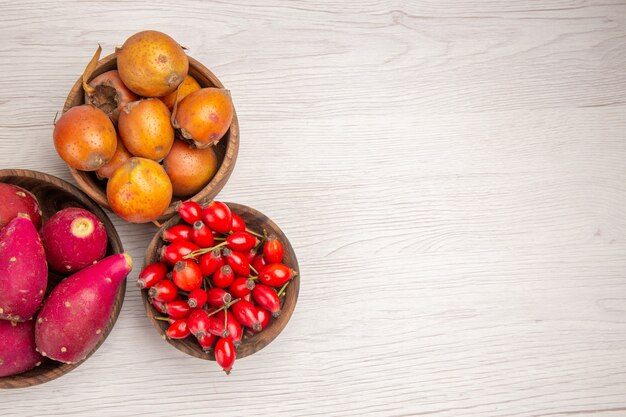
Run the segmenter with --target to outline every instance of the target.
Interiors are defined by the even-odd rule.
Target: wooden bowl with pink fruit
[[[47,382],[72,371],[96,351],[109,334],[121,310],[126,287],[125,278],[132,268],[132,260],[124,253],[120,239],[108,217],[98,205],[80,190],[59,178],[35,171],[3,168],[0,172],[0,198],[4,204],[0,208],[0,307],[0,388],[22,388]]]

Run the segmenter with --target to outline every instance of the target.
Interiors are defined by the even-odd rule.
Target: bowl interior
[[[13,184],[21,187],[31,192],[37,199],[43,214],[44,222],[57,211],[69,207],[79,207],[92,212],[103,222],[108,234],[108,243],[106,256],[124,252],[120,239],[111,222],[101,208],[74,186],[58,178],[38,172],[25,170],[9,170],[0,170],[0,182]],[[0,377],[0,388],[17,388],[35,385],[52,380],[70,371],[80,365],[84,361],[74,364],[65,364],[51,360],[46,360],[40,366],[20,374],[6,377]],[[90,353],[85,360],[101,345],[110,332],[120,312],[125,294],[126,282],[124,281],[119,288],[111,316],[97,346]],[[64,277],[49,270],[47,295]]]
[[[262,331],[243,339],[237,350],[237,358],[242,358],[250,355],[260,350],[274,340],[284,328],[292,315],[298,298],[300,283],[300,278],[298,274],[287,287],[280,316],[272,319],[267,327]],[[264,229],[270,234],[275,234],[284,246],[284,263],[299,272],[299,268],[295,253],[290,243],[285,235],[275,223],[263,214],[249,207],[233,203],[226,203],[232,211],[242,217],[250,230],[261,233]],[[154,316],[163,316],[150,304],[146,291],[141,291],[144,304],[149,320],[166,341],[181,351],[193,356],[207,360],[215,360],[213,352],[205,353],[194,338],[190,336],[185,339],[172,339],[164,337],[169,326],[167,322],[156,320]],[[146,253],[144,266],[159,260],[159,254],[165,243],[161,238],[162,232],[166,229],[182,222],[180,215],[176,215],[164,224],[151,241]]]
[[[234,111],[233,120],[229,129],[225,135],[214,148],[218,159],[219,167],[216,173],[209,183],[199,192],[195,196],[182,198],[174,196],[168,209],[159,217],[158,222],[164,222],[175,214],[174,206],[178,200],[191,200],[203,203],[213,199],[225,185],[234,167],[239,147],[239,127],[236,112]],[[70,167],[70,171],[80,187],[101,206],[111,209],[106,196],[106,180],[99,180],[93,172],[80,171]],[[209,69],[193,58],[189,57],[189,70],[188,74],[195,78],[202,87],[213,87],[224,88],[223,84]],[[85,104],[84,92],[80,78],[72,88],[64,105],[63,113],[72,107]],[[111,54],[100,60],[91,78],[92,79],[103,73],[117,68],[116,54]]]

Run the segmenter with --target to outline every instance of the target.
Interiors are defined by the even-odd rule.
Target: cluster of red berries
[[[168,316],[155,318],[171,323],[165,334],[172,339],[184,339],[192,334],[205,351],[213,349],[216,361],[229,374],[236,357],[236,350],[243,338],[265,329],[272,318],[280,314],[285,289],[297,272],[282,263],[284,250],[281,242],[274,235],[259,234],[249,230],[241,217],[231,211],[227,205],[221,202],[213,201],[204,208],[197,203],[189,201],[181,203],[177,211],[185,222],[166,229],[162,237],[168,244],[161,249],[160,261],[146,266],[140,274],[137,283],[139,288],[148,290],[149,299],[156,310]]]

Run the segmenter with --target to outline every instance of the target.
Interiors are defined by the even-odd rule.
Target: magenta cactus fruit
[[[45,248],[48,263],[51,269],[62,274],[67,274],[75,272],[101,259],[105,255],[108,241],[106,229],[98,217],[89,211],[80,208],[71,207],[62,210],[53,215],[44,225],[41,231],[43,243]]]
[[[44,296],[48,279],[48,271],[44,249],[36,229],[29,217],[19,214],[4,227],[0,232],[0,319],[18,322],[26,321],[33,317],[39,308]]]
[[[110,256],[73,274],[57,285],[45,302],[36,320],[35,334],[37,348],[42,355],[64,363],[75,363],[84,359],[95,347],[103,335],[114,305],[118,287],[132,269],[132,260],[128,254],[124,253]]]
[[[44,358],[36,351],[35,338],[35,324],[34,320],[18,323],[4,320],[0,320],[0,352],[0,377],[13,375],[27,371],[41,364]]]
[[[0,183],[0,208],[0,230],[20,213],[29,216],[36,229],[40,228],[42,223],[41,210],[35,197],[28,191],[16,185],[4,183]]]

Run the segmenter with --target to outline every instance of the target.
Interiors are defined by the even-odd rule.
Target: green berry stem
[[[246,227],[245,231],[259,238],[263,238],[263,236],[247,228]]]
[[[280,297],[283,296],[284,291],[291,281],[288,281],[282,286],[278,292],[278,296]]]
[[[228,303],[209,313],[208,312],[208,316],[211,316],[222,310],[226,310],[235,303],[241,300],[239,299],[241,298],[237,298]]]
[[[193,251],[183,257],[183,259],[194,259],[198,256],[208,253],[223,246],[227,244],[226,240],[212,247],[208,248],[204,248]]]

